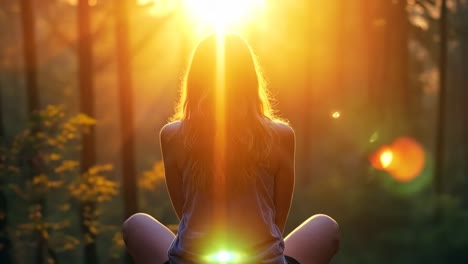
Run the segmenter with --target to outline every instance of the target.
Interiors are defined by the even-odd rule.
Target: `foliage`
[[[157,160],[153,165],[151,169],[143,172],[140,177],[138,182],[138,186],[141,191],[140,194],[140,206],[141,210],[150,214],[168,225],[171,230],[176,231],[178,220],[172,207],[164,182],[164,165],[162,160]],[[154,206],[154,201],[158,201],[158,206]]]
[[[27,222],[21,221],[14,227],[19,240],[30,240],[32,235],[41,241],[48,241],[48,252],[59,252],[76,249],[82,243],[76,234],[72,234],[74,213],[71,209],[75,206],[89,202],[96,205],[109,201],[117,195],[117,183],[106,176],[113,168],[108,164],[92,166],[85,173],[80,173],[80,162],[76,157],[80,149],[80,138],[83,133],[87,133],[97,121],[83,114],[77,114],[70,117],[65,114],[64,106],[55,106],[49,105],[44,110],[34,113],[27,127],[13,138],[12,142],[2,147],[2,161],[0,171],[3,189],[11,192],[12,196],[20,198],[28,212]],[[82,224],[90,227],[91,231],[95,234],[99,234],[98,221],[99,211],[84,206],[82,209],[85,216]],[[21,208],[17,208],[14,214],[21,216]]]
[[[99,203],[111,200],[118,192],[117,188],[118,186],[116,182],[107,179],[107,178],[101,174],[112,170],[112,166],[108,164],[106,165],[96,166],[92,167],[80,177],[76,179],[76,181],[71,183],[68,187],[72,197],[82,202],[86,202]]]
[[[138,185],[141,189],[150,191],[153,190],[164,181],[164,165],[162,161],[158,161],[153,165],[152,169],[144,172],[143,173],[139,180]]]
[[[447,0],[449,11],[448,113],[445,121],[446,145],[445,193],[437,198],[431,188],[434,163],[428,165],[423,175],[404,185],[388,176],[368,169],[367,153],[402,134],[419,139],[429,156],[433,156],[439,81],[439,11],[441,1],[429,0],[389,1],[360,0],[356,1],[324,1],[318,9],[314,1],[267,1],[272,16],[252,31],[250,40],[260,57],[273,92],[278,98],[279,108],[295,128],[297,139],[297,180],[293,206],[286,229],[291,230],[312,214],[325,212],[338,220],[342,230],[341,250],[333,263],[467,263],[468,204],[467,119],[463,112],[467,95],[466,83],[468,0]],[[49,247],[69,263],[82,263],[82,254],[77,250],[87,242],[97,239],[100,258],[122,258],[123,241],[117,223],[121,223],[122,200],[117,193],[118,184],[110,178],[114,170],[119,172],[119,164],[98,165],[82,173],[78,156],[81,135],[97,123],[95,119],[79,114],[69,117],[62,107],[51,106],[35,114],[23,130],[26,114],[23,73],[29,69],[23,62],[19,0],[4,0],[0,6],[0,83],[1,135],[6,145],[0,147],[0,194],[7,194],[8,210],[0,213],[0,220],[8,218],[8,231],[15,236],[14,246],[20,263],[29,263],[39,238],[46,241]],[[162,18],[147,10],[163,6],[162,1],[139,1],[131,9],[131,54],[134,71],[137,138],[136,162],[139,173],[139,208],[172,228],[178,221],[172,209],[164,183],[163,166],[157,150],[154,129],[163,125],[170,114],[178,83],[192,42],[178,16]],[[76,68],[78,37],[75,1],[49,0],[35,6],[37,65],[36,70],[42,103],[64,103],[71,111],[78,109]],[[115,21],[111,19],[113,0],[90,1],[94,71],[96,78],[96,112],[101,117],[95,133],[105,133],[98,143],[100,159],[113,160],[120,149],[120,134],[115,132],[119,126],[118,95],[115,80]],[[341,118],[329,119],[329,111],[340,110]],[[81,234],[83,225],[93,234],[84,238]],[[405,74],[409,74],[409,86],[405,87]],[[406,50],[410,68],[404,60]]]

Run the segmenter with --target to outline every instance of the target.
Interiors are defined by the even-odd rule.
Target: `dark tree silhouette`
[[[2,144],[6,141],[5,136],[6,136],[5,129],[4,121],[3,116],[3,99],[2,88],[2,84],[0,81],[0,144]]]
[[[33,11],[33,6],[31,0],[20,0],[21,13],[22,31],[23,42],[24,64],[26,84],[27,95],[28,103],[28,112],[30,113],[34,111],[39,109],[40,106],[38,85],[37,80],[37,71],[36,67],[37,63],[36,44],[35,29],[35,17]]]
[[[123,181],[124,217],[126,218],[137,212],[137,200],[136,175],[134,151],[135,151],[134,136],[133,103],[132,78],[131,69],[131,62],[129,48],[128,25],[129,27],[128,10],[130,7],[129,1],[125,0],[115,1],[116,36],[117,68],[118,83],[119,89],[121,137],[122,137],[121,146],[121,152],[123,175]]]
[[[440,20],[439,24],[440,36],[439,65],[439,100],[436,130],[435,170],[434,171],[434,191],[436,195],[442,194],[443,190],[444,159],[445,132],[446,100],[447,89],[446,85],[447,73],[446,69],[447,65],[447,5],[446,0],[442,0],[440,10]],[[436,221],[440,216],[440,212],[436,210]]]
[[[389,58],[388,77],[387,81],[386,97],[391,98],[390,107],[390,126],[394,128],[393,134],[409,134],[412,130],[409,120],[411,109],[411,92],[409,88],[409,53],[408,49],[409,29],[409,23],[407,11],[407,1],[397,1],[392,3],[388,6],[389,14],[388,24],[390,28],[390,32],[388,52],[393,55]]]
[[[33,2],[30,0],[21,0],[20,3],[23,44],[24,62],[24,67],[25,75],[28,113],[31,115],[40,108],[40,102],[37,78],[37,54],[36,47],[35,24],[35,16],[33,10]],[[36,234],[37,238],[36,253],[36,263],[40,264],[44,263],[46,255],[45,250],[47,246],[47,240],[39,230]],[[31,169],[31,177],[41,171],[41,164],[32,160],[28,160],[28,165]],[[39,209],[42,216],[45,212],[45,201],[44,197],[39,197],[34,202],[37,206],[35,207]],[[37,132],[38,128],[32,132]]]
[[[8,216],[7,197],[4,191],[5,184],[3,179],[0,175],[0,242],[3,246],[0,249],[0,263],[8,264],[12,264],[11,247],[11,241],[8,234],[7,223],[8,225]],[[2,103],[3,105],[2,86],[0,82],[0,146],[4,146],[6,142],[5,135]],[[2,162],[4,157],[0,157],[0,162]]]
[[[80,111],[88,116],[95,117],[95,112],[94,80],[93,71],[92,36],[90,24],[90,8],[88,0],[79,0],[77,9],[78,13],[78,79],[80,94]],[[81,227],[84,238],[84,249],[85,263],[90,264],[94,264],[98,263],[96,243],[96,233],[91,231],[88,221],[95,217],[96,204],[90,202],[84,202],[81,204],[80,213]],[[96,163],[96,144],[94,127],[90,127],[91,131],[83,136],[82,142],[81,163],[81,172],[84,173],[92,166]]]
[[[371,126],[375,126],[379,129],[387,109],[387,103],[384,96],[385,88],[385,67],[388,61],[388,49],[387,49],[389,33],[387,27],[388,19],[386,11],[386,6],[387,1],[382,1],[384,2],[364,0],[363,3],[364,13],[363,17],[364,21],[364,27],[366,39],[364,41],[365,45],[367,45],[367,76],[369,76],[368,83],[368,93],[370,121]]]

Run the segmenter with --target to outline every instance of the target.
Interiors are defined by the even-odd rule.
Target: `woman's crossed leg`
[[[319,214],[311,217],[305,221],[293,231],[285,238],[285,249],[284,254],[294,258],[302,264],[316,264],[329,263],[333,257],[337,252],[339,248],[339,241],[340,237],[339,226],[333,218],[323,214]]]
[[[311,217],[304,222],[299,226],[285,238],[285,255],[292,257],[302,264],[316,264],[329,263],[338,250],[339,246],[339,227],[335,220],[326,215],[320,214]],[[175,237],[174,233],[154,218],[146,214],[138,213],[127,219],[123,225],[123,236],[127,250],[136,264],[153,264],[164,263],[168,259],[167,252],[172,242]]]
[[[128,218],[124,223],[122,228],[123,238],[128,252],[131,256],[135,264],[161,264],[167,261],[168,257],[167,253],[170,246],[175,237],[174,233],[161,223],[149,215],[142,213],[137,213]]]

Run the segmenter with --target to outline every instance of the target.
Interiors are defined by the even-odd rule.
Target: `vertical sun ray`
[[[226,196],[225,189],[226,191],[226,156],[225,158],[226,150],[226,125],[225,102],[225,49],[224,36],[221,34],[217,34],[216,37],[217,42],[216,49],[216,72],[215,85],[216,89],[215,100],[215,128],[214,157],[214,188],[215,198],[218,201],[215,216],[218,223],[222,226],[222,223],[225,222],[226,216],[226,210],[224,203]]]

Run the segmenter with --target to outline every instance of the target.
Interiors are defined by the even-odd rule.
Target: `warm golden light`
[[[337,119],[341,117],[341,113],[338,111],[336,111],[332,113],[332,118]]]
[[[378,132],[374,132],[369,139],[369,142],[372,143],[376,142],[378,140],[379,136]]]
[[[214,189],[215,199],[220,202],[215,208],[215,220],[221,222],[225,221],[226,217],[226,209],[223,205],[223,201],[225,200],[226,176],[225,172],[226,150],[226,136],[225,95],[225,47],[224,36],[217,35],[216,44],[216,82],[215,105],[215,125],[214,152],[216,155],[213,160],[214,164],[214,184],[215,185]]]
[[[394,158],[394,154],[390,146],[385,145],[381,147],[369,157],[370,162],[373,167],[378,170],[385,170],[392,162]]]
[[[147,7],[150,14],[154,16],[162,16],[166,15],[176,9],[180,3],[180,1],[178,0],[137,0],[137,4],[143,6]]]
[[[78,5],[78,0],[64,0],[69,4],[74,6]],[[91,6],[96,6],[97,4],[97,0],[88,0],[88,4]]]
[[[393,178],[398,181],[403,182],[408,182],[420,175],[424,168],[425,164],[425,155],[423,147],[419,143],[413,139],[406,137],[402,137],[395,140],[392,144],[392,149],[395,154],[395,161],[388,167],[388,171]]]
[[[219,33],[234,30],[248,23],[250,19],[257,16],[264,6],[264,0],[185,0],[184,4],[186,11],[198,26],[207,27],[211,30],[214,30]]]
[[[372,165],[375,169],[387,171],[396,181],[405,182],[409,182],[421,174],[425,165],[425,155],[423,147],[415,140],[407,137],[399,137],[390,146],[383,146],[370,156],[369,159]]]
[[[388,149],[384,151],[380,154],[379,160],[380,158],[380,162],[383,168],[388,168],[391,164],[393,160],[393,154],[392,150]]]
[[[203,259],[208,263],[240,263],[243,259],[243,254],[242,254],[238,252],[234,252],[226,250],[222,250],[207,256]]]

